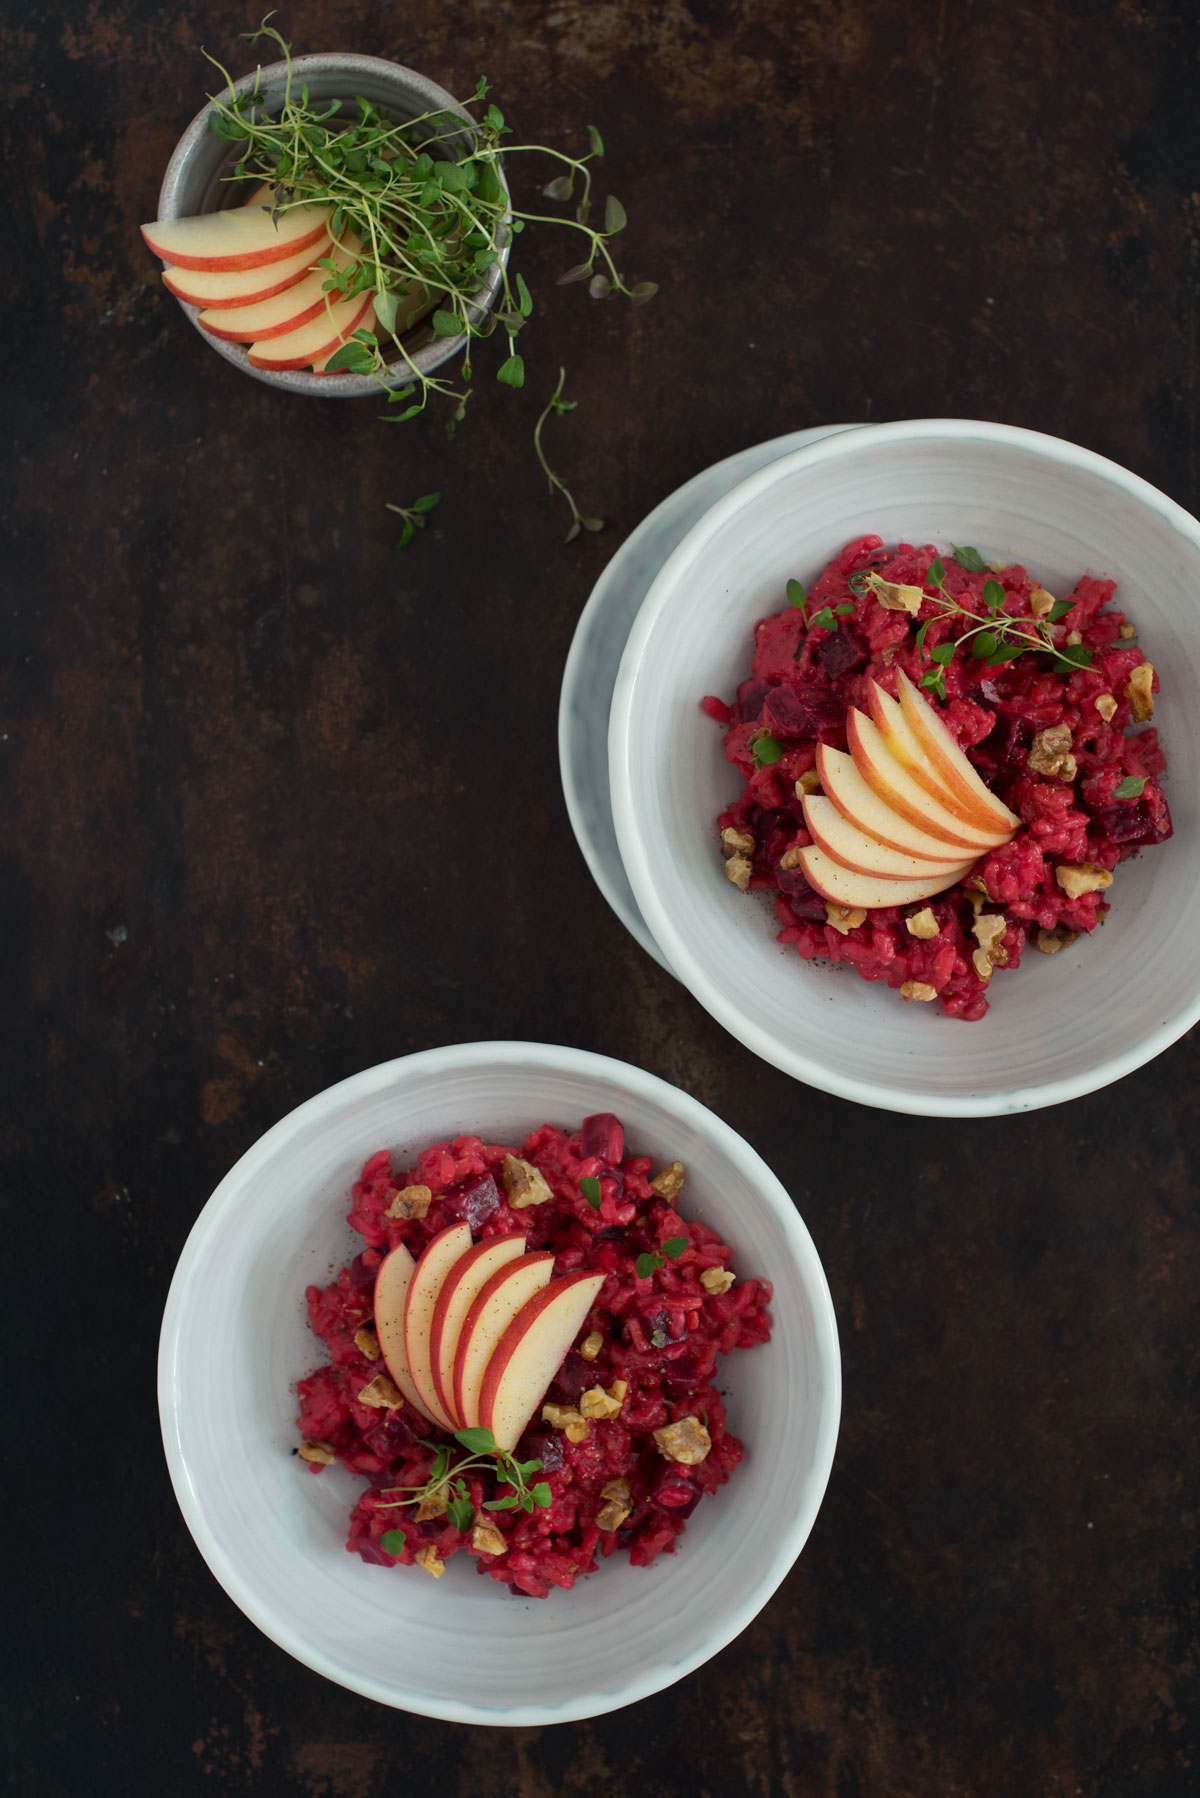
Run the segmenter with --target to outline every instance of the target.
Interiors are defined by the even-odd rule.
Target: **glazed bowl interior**
[[[1190,723],[1200,701],[1200,525],[1155,489],[1098,456],[1038,434],[982,423],[930,420],[859,429],[789,454],[745,481],[700,521],[664,566],[643,605],[626,646],[610,716],[610,777],[620,850],[639,908],[676,973],[714,1016],[756,1053],[796,1077],[857,1101],[914,1113],[977,1115],[1030,1108],[1086,1093],[1137,1066],[1183,1033],[1200,1016],[1200,943],[1186,903],[1200,880],[1197,810],[1200,744]],[[965,1025],[828,963],[809,964],[780,944],[770,895],[741,895],[724,876],[714,818],[741,790],[737,772],[724,758],[721,729],[698,709],[706,693],[729,699],[750,670],[755,620],[780,608],[789,576],[809,585],[845,543],[868,532],[891,543],[971,544],[986,558],[1021,562],[1054,593],[1066,593],[1083,572],[1109,576],[1163,682],[1154,717],[1167,751],[1175,838],[1119,867],[1104,927],[1051,958],[1027,949],[1020,970],[996,978],[986,1019]]]
[[[750,1147],[690,1097],[635,1068],[578,1051],[502,1042],[429,1051],[357,1075],[299,1108],[252,1147],[213,1195],[189,1238],[170,1292],[160,1350],[160,1407],[169,1468],[188,1526],[215,1575],[250,1618],[285,1649],[327,1677],[382,1702],[453,1720],[497,1724],[551,1722],[597,1714],[662,1688],[702,1662],[744,1628],[787,1572],[811,1528],[829,1473],[840,1407],[840,1368],[832,1307],[817,1254],[787,1195]],[[324,1358],[304,1314],[304,1286],[326,1281],[362,1244],[345,1222],[351,1184],[371,1151],[390,1146],[402,1164],[426,1144],[468,1131],[511,1143],[545,1120],[570,1126],[594,1110],[612,1110],[624,1120],[629,1148],[683,1161],[688,1173],[680,1210],[722,1232],[735,1249],[734,1267],[774,1281],[773,1341],[720,1363],[731,1427],[746,1443],[746,1459],[730,1484],[697,1509],[679,1552],[640,1570],[619,1553],[573,1589],[539,1601],[513,1596],[457,1555],[437,1582],[419,1570],[369,1567],[344,1549],[348,1514],[362,1483],[337,1466],[313,1477],[295,1457],[295,1383]]]
[[[377,58],[344,53],[293,58],[291,67],[293,93],[305,82],[313,105],[360,96],[387,111],[396,120],[408,120],[438,109],[462,118],[466,135],[473,123],[470,114],[445,90],[415,70]],[[188,217],[241,204],[251,184],[226,180],[237,159],[237,147],[214,135],[208,126],[214,107],[209,102],[194,119],[176,147],[164,176],[157,209],[160,220]],[[242,371],[270,385],[318,397],[380,397],[379,385],[369,377],[345,374],[326,376],[302,370],[267,371],[250,365],[247,346],[214,337],[198,324],[199,308],[178,302],[207,344]],[[427,375],[462,349],[464,339],[438,337],[427,322],[419,323],[402,338],[410,363]],[[280,62],[263,67],[258,78],[268,109],[281,106],[287,80],[287,64]],[[508,255],[508,245],[490,271],[470,316],[480,318],[496,297]],[[405,383],[409,364],[397,353],[393,359],[394,385]],[[254,89],[255,75],[234,82],[235,91],[243,95]],[[457,140],[447,135],[441,154]],[[219,98],[228,91],[222,86],[214,86]]]

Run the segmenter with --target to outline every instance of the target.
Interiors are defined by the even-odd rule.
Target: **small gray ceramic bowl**
[[[316,54],[292,59],[293,85],[305,81],[312,102],[363,97],[401,119],[410,119],[431,111],[445,111],[460,117],[469,129],[476,121],[446,90],[410,68],[377,58],[350,54]],[[215,108],[210,103],[196,116],[180,140],[167,167],[159,196],[158,219],[169,220],[219,210],[224,203],[238,203],[246,190],[240,183],[227,188],[221,181],[235,160],[230,144],[212,135],[208,121]],[[345,374],[329,377],[298,370],[270,371],[251,367],[246,346],[216,339],[198,324],[198,307],[178,302],[209,347],[244,372],[265,383],[297,393],[325,397],[379,396],[379,384],[369,377]],[[420,324],[404,337],[405,351],[416,369],[427,375],[463,348],[464,337],[437,337],[428,324]],[[281,61],[233,84],[237,94],[250,93],[257,78],[266,97],[284,94],[288,66]],[[509,251],[507,244],[468,315],[479,319],[495,300]],[[410,375],[409,365],[398,356],[393,363],[393,386],[403,385]]]

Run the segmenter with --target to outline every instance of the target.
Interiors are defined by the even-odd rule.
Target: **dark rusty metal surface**
[[[558,787],[554,718],[561,665],[589,586],[621,537],[679,481],[743,444],[823,420],[954,414],[1005,420],[1060,434],[1116,458],[1195,510],[1200,149],[1196,11],[1168,0],[1016,0],[1006,7],[888,0],[451,0],[419,10],[320,0],[283,19],[300,48],[363,50],[410,63],[460,93],[484,71],[525,139],[579,144],[594,119],[610,148],[603,175],[628,208],[627,271],[662,282],[660,298],[634,314],[552,284],[569,257],[551,233],[525,237],[522,264],[540,301],[523,395],[486,385],[453,448],[437,426],[385,429],[371,404],[307,404],[238,378],[189,331],[138,240],[171,148],[206,87],[200,44],[243,68],[245,10],[92,0],[67,10],[9,5],[5,43],[9,242],[1,874],[7,1353],[6,1783],[13,1792],[592,1795],[1101,1795],[1183,1794],[1197,1790],[1196,1045],[1190,1039],[1104,1094],[1021,1119],[946,1124],[857,1110],[759,1065],[639,952],[604,906],[572,841]],[[677,1689],[591,1724],[511,1732],[463,1729],[387,1711],[332,1687],[276,1651],[223,1596],[184,1531],[161,1460],[154,1400],[156,1330],[174,1261],[205,1197],[236,1156],[289,1107],[345,1074],[409,1049],[492,1034],[556,1039],[630,1058],[697,1093],[751,1139],[790,1187],[824,1257],[843,1329],[847,1401],[837,1463],[816,1531],[783,1589],[740,1640]],[[543,504],[527,436],[561,362],[579,411],[551,428],[554,459],[607,531],[563,549],[564,515]],[[437,486],[447,495],[424,537],[402,556],[386,506]]]

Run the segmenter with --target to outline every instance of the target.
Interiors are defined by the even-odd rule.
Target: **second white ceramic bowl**
[[[809,1534],[829,1476],[840,1413],[840,1366],[833,1308],[817,1253],[786,1192],[749,1145],[697,1101],[638,1068],[581,1051],[526,1043],[479,1043],[427,1051],[368,1070],[315,1097],[272,1128],[227,1175],[197,1220],[176,1270],[165,1314],[159,1360],[160,1414],[171,1477],[188,1526],[214,1574],[241,1609],[280,1646],[328,1678],[380,1702],[454,1721],[496,1725],[550,1724],[599,1714],[659,1690],[697,1667],[746,1627],[784,1577]],[[323,1282],[362,1245],[345,1221],[351,1185],[368,1155],[385,1146],[410,1165],[420,1147],[467,1131],[512,1144],[542,1121],[572,1127],[598,1109],[621,1117],[631,1150],[683,1161],[688,1173],[679,1209],[718,1230],[735,1250],[735,1268],[773,1280],[773,1340],[721,1362],[718,1378],[747,1457],[729,1484],[697,1509],[678,1552],[642,1570],[618,1554],[573,1589],[539,1601],[512,1597],[458,1555],[437,1582],[418,1570],[370,1567],[344,1549],[348,1514],[362,1483],[338,1467],[313,1477],[295,1457],[295,1382],[324,1358],[305,1318],[304,1286]]]
[[[1147,483],[1094,453],[1037,433],[972,421],[926,420],[861,428],[791,453],[746,480],[703,517],[662,567],[633,626],[619,671],[610,717],[610,784],[618,842],[637,905],[674,971],[713,1016],[758,1055],[801,1080],[859,1102],[916,1114],[967,1116],[1018,1111],[1076,1097],[1137,1067],[1182,1035],[1200,1016],[1200,944],[1190,904],[1200,882],[1200,745],[1194,725],[1200,700],[1200,523]],[[806,963],[776,942],[778,926],[768,899],[741,895],[723,875],[714,820],[740,789],[737,771],[725,761],[720,730],[698,707],[706,693],[729,698],[749,671],[755,620],[780,608],[789,576],[809,585],[847,541],[871,531],[893,543],[974,544],[984,557],[1023,562],[1051,591],[1066,592],[1085,571],[1117,580],[1117,602],[1138,625],[1140,645],[1163,676],[1155,717],[1167,752],[1174,839],[1119,867],[1104,928],[1052,958],[1029,954],[1018,971],[995,980],[990,1013],[976,1024],[951,1021],[841,967]]]

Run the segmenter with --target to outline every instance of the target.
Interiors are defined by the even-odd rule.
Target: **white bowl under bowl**
[[[784,1188],[750,1147],[695,1099],[635,1067],[583,1051],[526,1043],[481,1043],[426,1051],[368,1070],[324,1092],[284,1118],[242,1157],[205,1206],[182,1253],[167,1303],[160,1346],[159,1403],[168,1464],[185,1520],[214,1575],[247,1616],[281,1647],[326,1677],[380,1702],[447,1720],[496,1725],[544,1724],[594,1716],[651,1694],[696,1668],[745,1628],[784,1578],[812,1527],[829,1476],[840,1413],[840,1365],[833,1309],[818,1255]],[[466,1131],[513,1143],[542,1121],[572,1127],[599,1109],[621,1117],[632,1149],[686,1164],[681,1211],[714,1227],[735,1248],[735,1268],[774,1281],[772,1341],[721,1361],[717,1375],[747,1457],[727,1486],[697,1508],[678,1551],[641,1570],[620,1553],[570,1591],[540,1601],[513,1597],[459,1555],[436,1582],[418,1570],[370,1567],[344,1549],[349,1510],[363,1484],[338,1466],[314,1477],[295,1456],[295,1383],[324,1358],[305,1318],[304,1286],[324,1282],[362,1243],[345,1222],[352,1183],[369,1153],[386,1146],[410,1162],[421,1147]]]
[[[697,523],[658,573],[631,631],[614,690],[609,737],[611,799],[622,858],[639,909],[673,969],[712,1015],[757,1054],[802,1081],[859,1102],[915,1114],[969,1116],[1013,1112],[1074,1098],[1137,1068],[1182,1035],[1200,1016],[1200,939],[1192,925],[1190,900],[1200,883],[1200,743],[1193,723],[1200,703],[1200,524],[1149,484],[1094,453],[1037,433],[973,421],[924,420],[859,428],[786,455],[738,485]],[[737,772],[724,758],[721,729],[699,710],[705,693],[728,698],[749,672],[755,620],[781,607],[788,577],[809,585],[847,541],[872,531],[885,541],[973,544],[985,558],[1020,561],[1051,591],[1066,592],[1085,571],[1117,580],[1116,601],[1138,626],[1140,646],[1162,674],[1155,716],[1168,758],[1174,838],[1118,867],[1103,928],[1052,958],[1028,953],[1018,971],[995,979],[988,1016],[966,1025],[859,978],[850,967],[807,963],[779,942],[770,896],[746,898],[724,877],[714,820],[741,788]]]

